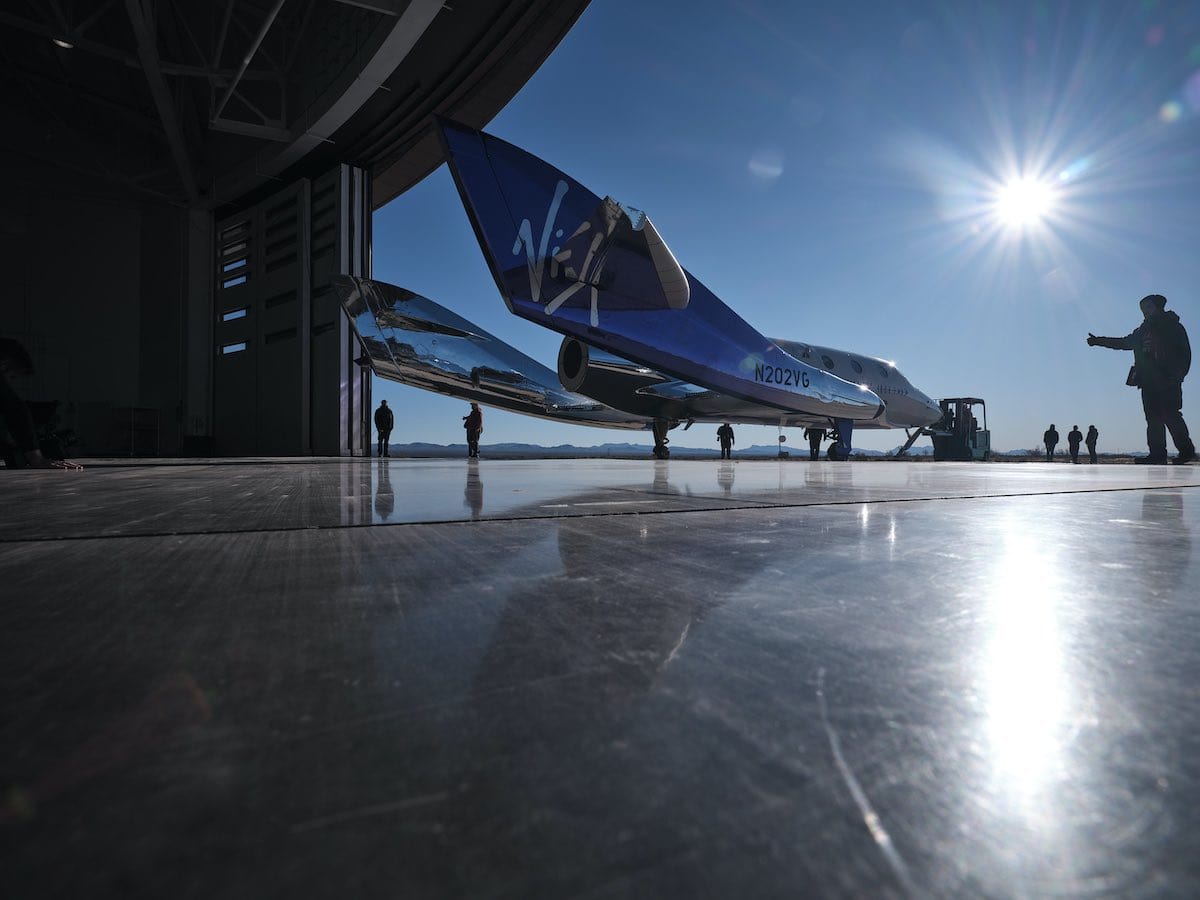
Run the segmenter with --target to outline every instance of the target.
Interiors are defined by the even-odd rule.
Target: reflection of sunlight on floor
[[[998,559],[998,574],[987,602],[991,631],[986,639],[983,685],[988,717],[986,732],[995,775],[1002,793],[1023,807],[1032,802],[1059,768],[1068,695],[1055,605],[1066,586],[1060,579],[1052,550],[1021,533],[1023,523],[1014,521],[1005,533],[1005,542]]]
[[[861,535],[860,556],[864,558],[878,551],[875,546],[881,539],[886,547],[888,563],[894,562],[896,557],[896,545],[897,535],[895,510],[885,507],[872,509],[871,504],[864,504],[859,511],[859,519]],[[874,517],[875,533],[872,537],[871,528]],[[881,531],[886,527],[886,532]]]

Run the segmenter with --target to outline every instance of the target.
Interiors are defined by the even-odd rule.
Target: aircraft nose
[[[930,421],[926,424],[931,424],[939,420],[943,414],[941,409],[937,402],[932,400],[926,396],[922,395],[922,401]]]

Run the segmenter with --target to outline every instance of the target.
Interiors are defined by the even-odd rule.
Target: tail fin
[[[644,213],[606,197],[602,199],[564,173],[522,149],[455,122],[437,120],[452,175],[500,291],[511,313],[694,384],[785,411],[862,420],[877,416],[884,406],[874,393],[795,359],[744,321],[680,266]]]
[[[589,310],[589,325],[598,326],[600,293],[604,293],[605,309],[642,310],[687,308],[690,291],[687,276],[645,213],[607,197],[600,199],[568,176],[513,145],[448,121],[439,122],[454,175],[498,285],[513,312],[523,315],[514,305],[526,300],[552,314],[561,309]]]

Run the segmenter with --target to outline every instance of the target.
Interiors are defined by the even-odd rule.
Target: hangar
[[[418,182],[442,162],[431,116],[442,114],[479,128],[487,123],[533,74],[586,7],[586,0],[130,0],[88,3],[53,1],[7,5],[0,13],[0,157],[11,180],[0,196],[0,268],[4,273],[0,333],[23,342],[34,360],[35,374],[14,382],[25,399],[57,402],[58,425],[75,433],[78,455],[354,456],[369,450],[370,375],[357,365],[354,339],[329,287],[334,274],[371,274],[371,212]]]
[[[0,534],[0,859],[11,896],[392,897],[1199,896],[1195,629],[1200,519],[1194,467],[586,460],[360,460],[368,389],[326,290],[331,271],[370,271],[370,211],[438,165],[427,130],[435,112],[481,126],[529,76],[578,15],[583,3],[348,3],[335,0],[23,0],[0,9],[0,150],[11,178],[0,198],[1,329],[28,344],[39,366],[24,395],[59,400],[85,452],[321,455],[293,460],[109,460],[83,473],[21,472],[5,482]]]

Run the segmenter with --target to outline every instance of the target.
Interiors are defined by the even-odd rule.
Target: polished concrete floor
[[[1200,467],[788,462],[484,461],[350,460],[92,464],[85,472],[0,472],[0,893],[5,896],[236,897],[1200,897]]]

